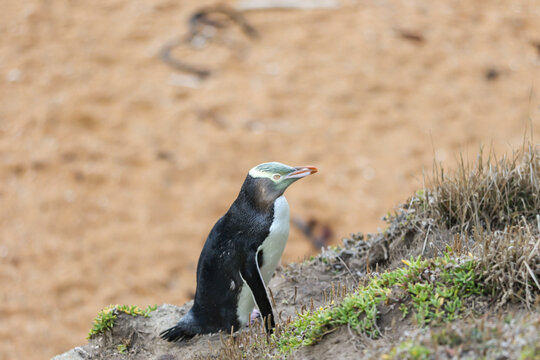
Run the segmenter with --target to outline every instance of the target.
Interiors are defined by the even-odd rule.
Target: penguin
[[[292,167],[275,161],[258,165],[250,169],[237,197],[228,210],[214,225],[207,238],[198,261],[196,278],[197,282],[194,304],[185,316],[174,326],[159,333],[162,339],[173,342],[189,339],[198,334],[215,333],[221,331],[236,331],[247,324],[256,304],[264,322],[265,330],[270,334],[276,325],[272,307],[266,288],[279,262],[287,241],[289,232],[289,205],[283,194],[288,187],[297,180],[317,172],[317,168],[310,166]]]

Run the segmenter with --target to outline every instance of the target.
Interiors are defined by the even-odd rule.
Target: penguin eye
[[[274,174],[272,177],[273,179],[277,181],[278,180],[281,178],[281,175],[277,174]]]

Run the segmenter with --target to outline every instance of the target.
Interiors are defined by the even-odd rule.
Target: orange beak
[[[312,166],[302,166],[300,167],[295,167],[296,170],[286,175],[286,178],[290,178],[297,179],[302,178],[308,176],[317,172],[318,170],[316,167]]]

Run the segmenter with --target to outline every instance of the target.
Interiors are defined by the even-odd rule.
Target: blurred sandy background
[[[187,18],[200,7],[213,2],[189,0],[121,1],[1,0],[0,13],[0,359],[44,359],[82,343],[98,310],[110,303],[146,305],[165,303],[182,304],[194,294],[196,261],[208,231],[234,199],[249,168],[261,162],[278,161],[293,165],[317,165],[319,173],[292,186],[287,193],[293,216],[317,219],[334,229],[334,244],[353,231],[374,231],[383,225],[379,218],[422,186],[422,171],[431,172],[434,157],[450,169],[461,152],[473,159],[481,144],[492,145],[499,155],[519,147],[526,129],[533,125],[535,139],[540,139],[540,3],[536,1],[430,1],[342,0],[336,9],[244,11],[244,15],[260,34],[259,40],[251,40],[235,29],[223,29],[221,46],[210,43],[203,49],[178,48],[173,55],[214,71],[207,80],[200,82],[163,64],[156,56],[164,43],[187,32]],[[292,230],[284,261],[298,261],[315,251],[298,230]]]

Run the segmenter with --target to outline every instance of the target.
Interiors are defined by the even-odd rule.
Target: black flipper
[[[252,293],[264,321],[266,331],[270,333],[276,327],[271,304],[266,289],[265,285],[259,270],[255,255],[247,260],[245,267],[241,273],[242,277],[249,287]]]

